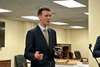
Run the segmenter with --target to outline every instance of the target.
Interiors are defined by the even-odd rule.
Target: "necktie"
[[[49,45],[49,38],[47,29],[44,30],[45,34],[45,38],[48,45]]]

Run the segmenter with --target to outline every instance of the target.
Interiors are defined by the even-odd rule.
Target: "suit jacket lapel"
[[[39,26],[37,24],[36,30],[37,28],[37,35],[39,35],[39,37],[41,40],[43,44],[41,44],[47,48],[48,48],[48,46],[45,38],[44,35],[41,30]]]
[[[51,45],[52,41],[51,43],[52,39],[52,33],[50,29],[48,29],[49,37],[49,47],[53,46]]]

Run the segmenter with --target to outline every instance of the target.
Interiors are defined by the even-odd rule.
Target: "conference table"
[[[87,63],[83,63],[77,60],[70,60],[66,63],[67,60],[63,60],[59,59],[61,60],[56,60],[56,67],[89,67],[89,64]]]
[[[55,59],[56,63],[56,67],[89,67],[89,64],[87,63],[83,63],[77,60],[72,60],[60,59]],[[28,67],[30,67],[30,64],[28,64]],[[29,61],[28,60],[28,62],[29,62]],[[66,61],[67,61],[67,62],[66,63]]]
[[[89,64],[78,64],[76,65],[56,65],[56,67],[89,67]]]

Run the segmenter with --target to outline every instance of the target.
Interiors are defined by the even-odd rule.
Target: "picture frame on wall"
[[[3,47],[5,47],[5,22],[1,21],[0,22],[0,48]]]

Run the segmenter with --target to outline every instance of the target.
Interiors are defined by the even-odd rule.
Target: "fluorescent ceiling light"
[[[23,18],[34,20],[38,20],[40,19],[36,16],[20,16]]]
[[[68,25],[68,23],[58,22],[51,22],[51,24],[60,25]]]
[[[86,6],[80,3],[73,0],[65,0],[63,1],[53,1],[53,2],[61,5],[69,8],[73,8],[82,7],[86,7]]]
[[[88,11],[87,13],[85,13],[83,14],[89,15]]]
[[[11,10],[1,9],[0,7],[0,13],[7,12],[13,12]]]
[[[83,19],[73,19],[69,21],[76,21],[74,22],[81,21],[86,21]]]
[[[70,26],[70,28],[80,29],[81,28],[85,28],[81,26]]]

